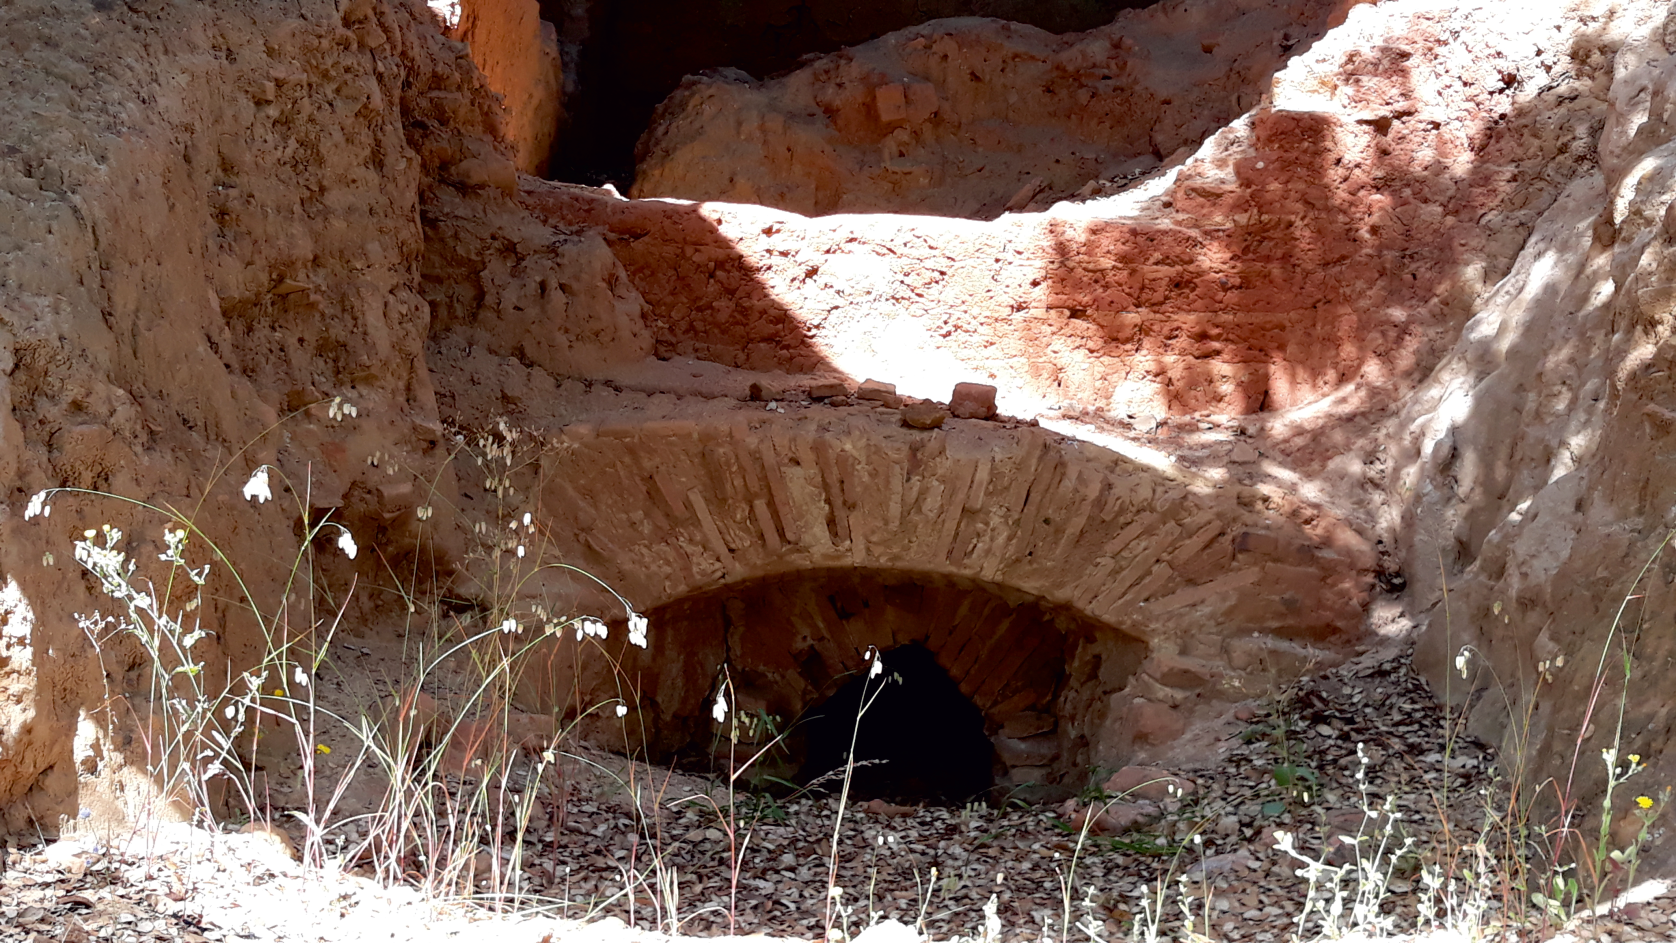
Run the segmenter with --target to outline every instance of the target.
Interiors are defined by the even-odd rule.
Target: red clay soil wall
[[[506,139],[513,147],[518,171],[540,176],[546,173],[550,154],[563,114],[564,73],[556,27],[541,18],[538,0],[467,0],[460,4],[460,21],[450,34],[470,47],[471,57],[490,89],[498,95],[505,112],[503,127]]]
[[[1119,415],[1238,414],[1294,408],[1351,385],[1386,403],[1432,366],[1482,289],[1504,271],[1533,219],[1586,160],[1601,119],[1600,101],[1539,92],[1538,78],[1478,64],[1464,80],[1419,61],[1448,43],[1423,19],[1395,43],[1333,52],[1338,97],[1316,109],[1264,107],[1214,137],[1150,198],[1098,202],[984,223],[895,216],[803,217],[753,206],[617,200],[580,188],[527,185],[522,202],[546,219],[601,229],[647,304],[660,356],[690,356],[758,370],[812,371],[826,368],[895,382],[920,395],[933,395],[959,379],[983,379],[1037,406],[1062,401]]]
[[[1275,71],[1343,18],[1351,0],[1168,0],[1085,32],[1059,35],[1010,21],[957,19],[930,22],[816,60],[788,76],[758,83],[727,75],[690,78],[660,106],[639,146],[633,195],[761,204],[807,215],[849,212],[898,212],[988,219],[1030,205],[1042,208],[1101,179],[1152,170],[1259,104]]]
[[[546,0],[543,15],[562,26],[575,55],[577,94],[570,133],[555,151],[555,166],[563,179],[593,182],[608,176],[626,190],[632,181],[635,144],[647,127],[654,108],[679,86],[685,76],[731,67],[761,79],[797,68],[806,56],[830,52],[935,18],[985,16],[1027,23],[1054,32],[1085,30],[1104,24],[1119,10],[1147,5],[1148,0]]]
[[[31,495],[56,486],[106,491],[191,513],[201,530],[190,542],[192,564],[209,563],[208,539],[242,570],[244,589],[216,564],[201,615],[210,634],[195,647],[216,684],[249,664],[264,640],[242,613],[245,594],[272,616],[294,563],[300,514],[332,514],[366,551],[352,561],[325,544],[321,577],[334,593],[421,553],[414,509],[433,486],[446,497],[452,481],[423,344],[436,318],[540,318],[575,335],[564,349],[595,364],[613,355],[580,351],[634,297],[611,293],[616,264],[596,238],[564,236],[529,220],[504,195],[517,184],[509,150],[497,140],[496,109],[466,55],[422,5],[373,1],[83,4],[35,0],[9,6],[0,52],[9,84],[0,95],[0,482],[6,496],[0,528],[0,805],[5,829],[48,829],[84,808],[110,823],[138,810],[151,791],[133,724],[150,715],[147,659],[134,642],[98,628],[104,663],[75,615],[114,608],[73,558],[71,541],[107,522],[127,534],[122,547],[147,576],[163,546],[165,516],[111,500],[60,495],[50,515],[23,520]],[[261,464],[273,467],[274,501],[248,503],[239,489]],[[427,225],[448,230],[448,256],[428,255]],[[422,555],[452,566],[448,546],[428,546]],[[447,532],[447,501],[440,501],[434,531]],[[290,601],[304,632],[306,599]],[[355,407],[355,416],[331,407],[334,396]],[[359,594],[357,605],[384,606],[374,594]],[[526,247],[512,264],[511,236]]]

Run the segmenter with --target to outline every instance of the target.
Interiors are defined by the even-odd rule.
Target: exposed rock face
[[[1676,521],[1676,471],[1669,459],[1676,426],[1670,379],[1676,363],[1671,314],[1676,296],[1676,234],[1671,207],[1676,199],[1676,57],[1676,27],[1662,7],[1638,4],[1577,40],[1579,61],[1606,106],[1596,165],[1572,182],[1541,219],[1512,271],[1477,310],[1448,357],[1391,422],[1403,546],[1412,609],[1428,621],[1419,662],[1434,689],[1457,706],[1471,706],[1472,731],[1502,745],[1507,763],[1523,766],[1528,782],[1552,781],[1568,799],[1598,795],[1607,771],[1600,751],[1617,746],[1620,769],[1633,752],[1652,767],[1620,790],[1613,848],[1627,844],[1633,798],[1676,778],[1676,744],[1670,721],[1671,618],[1676,559],[1663,543]]]
[[[828,53],[936,18],[980,15],[1025,23],[1053,32],[1085,30],[1108,23],[1119,10],[1146,5],[1148,0],[544,0],[545,16],[562,25],[578,90],[574,103],[574,131],[560,147],[561,164],[567,179],[597,180],[599,173],[614,177],[625,190],[632,177],[634,147],[657,105],[679,86],[683,77],[725,67],[765,78],[798,68],[804,55]]]
[[[451,35],[469,45],[472,58],[490,88],[500,96],[505,109],[504,138],[513,146],[518,171],[544,176],[563,111],[563,70],[556,27],[541,18],[538,0],[465,0],[460,6],[460,20]]]
[[[660,108],[639,147],[634,196],[762,204],[806,215],[848,212],[894,212],[987,218],[1037,202],[1043,207],[1095,180],[1151,170],[1182,148],[1196,148],[1206,137],[1258,103],[1281,63],[1341,19],[1352,0],[1170,0],[1142,10],[1126,11],[1107,27],[1061,36],[1017,23],[969,18],[934,21],[822,58],[786,77],[760,83],[729,76],[690,78]]]
[[[161,551],[163,517],[111,501],[61,496],[52,516],[26,523],[21,515],[30,494],[53,485],[97,489],[185,509],[240,567],[254,602],[272,611],[281,595],[299,512],[330,513],[364,545],[412,562],[420,550],[416,508],[433,487],[445,498],[452,486],[423,345],[436,316],[522,317],[527,327],[567,333],[566,351],[588,346],[588,295],[615,325],[620,301],[608,287],[618,269],[595,237],[565,237],[532,223],[507,201],[500,184],[516,178],[490,117],[497,110],[460,44],[446,39],[425,7],[384,3],[101,4],[100,8],[43,0],[7,8],[7,88],[0,96],[0,472],[9,501],[0,525],[4,631],[0,635],[0,799],[9,829],[47,827],[82,808],[143,802],[151,788],[129,764],[142,749],[122,732],[150,712],[140,650],[119,636],[99,639],[114,673],[107,678],[74,614],[112,608],[71,559],[69,540],[106,522],[120,526],[132,558],[149,562]],[[214,631],[195,651],[216,672],[242,670],[263,643],[225,569],[217,566],[201,616]],[[274,466],[277,501],[258,508],[240,499],[239,487],[259,464]],[[451,269],[427,254],[422,216],[458,236]],[[530,241],[517,266],[472,240],[491,229]],[[322,579],[349,579],[372,559],[323,558]],[[452,567],[445,540],[422,556]],[[357,408],[359,419],[327,406],[334,395]]]
[[[1504,273],[1536,217],[1589,161],[1605,108],[1591,85],[1549,82],[1554,53],[1527,42],[1502,59],[1443,60],[1446,51],[1498,42],[1506,26],[1479,8],[1443,15],[1364,5],[1354,8],[1346,25],[1293,61],[1275,80],[1271,101],[1216,134],[1179,167],[1118,197],[987,222],[886,215],[811,219],[756,206],[615,200],[583,188],[534,187],[523,202],[553,221],[588,222],[603,229],[649,308],[660,356],[693,356],[757,370],[837,370],[894,381],[911,396],[943,395],[953,382],[986,378],[1002,389],[1002,409],[1025,415],[1057,402],[1110,417],[1277,412],[1338,395],[1350,413],[1393,402],[1431,369],[1484,289]],[[731,113],[718,110],[706,125],[731,127]],[[748,155],[734,175],[751,180],[756,166]]]

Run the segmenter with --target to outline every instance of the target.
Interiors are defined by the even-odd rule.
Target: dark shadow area
[[[1021,22],[1053,32],[1074,32],[1106,24],[1121,10],[1151,6],[1148,0],[715,0],[541,0],[542,18],[559,25],[567,59],[566,126],[556,141],[549,168],[554,179],[597,185],[610,182],[626,192],[634,177],[634,147],[656,108],[686,76],[716,69],[739,69],[759,80],[798,68],[803,59],[872,40],[889,32],[943,17],[982,16]]]
[[[659,201],[615,199],[596,189],[553,183],[524,189],[519,202],[555,227],[598,229],[645,303],[645,317],[659,360],[687,357],[750,370],[801,373],[837,371],[795,313],[770,292],[762,290],[756,262],[746,257],[699,206]]]
[[[939,802],[961,804],[985,793],[993,783],[994,748],[984,733],[984,717],[925,648],[914,643],[879,655],[883,668],[876,677],[869,672],[847,681],[837,692],[805,715],[806,757],[799,780],[823,793],[841,790],[847,764],[854,759],[850,794],[858,799],[880,798],[902,803]]]

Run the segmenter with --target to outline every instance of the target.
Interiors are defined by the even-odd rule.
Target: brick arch
[[[1344,529],[1316,528],[1340,541],[1337,545],[1263,509],[1260,494],[1145,465],[1096,445],[1031,428],[957,419],[934,431],[908,429],[862,411],[817,410],[706,422],[676,421],[571,425],[541,457],[535,499],[554,552],[613,587],[641,611],[659,611],[689,600],[822,573],[910,574],[922,585],[968,588],[1075,623],[1079,639],[1063,659],[1075,696],[1056,700],[1058,711],[1074,710],[1088,761],[1105,763],[1169,747],[1170,733],[1228,703],[1267,692],[1279,678],[1340,657],[1357,635],[1372,560]],[[654,622],[652,651],[629,655],[660,726],[703,715],[715,665],[686,665],[695,656]],[[586,584],[557,573],[528,582],[528,595],[570,596],[580,608],[611,611],[608,599],[587,596]],[[549,660],[552,691],[572,685],[568,658]],[[1113,670],[1125,645],[1138,644],[1138,670]],[[597,676],[585,686],[610,686]]]

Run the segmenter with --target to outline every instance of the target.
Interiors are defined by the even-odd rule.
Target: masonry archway
[[[729,585],[662,605],[648,614],[662,637],[678,640],[682,657],[699,676],[681,687],[689,691],[702,680],[719,687],[725,669],[733,708],[751,717],[746,745],[786,735],[756,771],[761,778],[809,780],[828,771],[829,737],[849,735],[856,721],[851,686],[869,672],[869,653],[883,653],[886,672],[907,672],[901,690],[889,690],[864,727],[858,757],[916,747],[960,771],[947,782],[925,783],[917,771],[897,767],[868,770],[862,791],[891,798],[969,799],[976,791],[957,784],[971,780],[973,766],[1017,785],[1058,779],[1087,759],[1089,734],[1081,721],[1089,712],[1069,669],[1099,670],[1120,687],[1138,670],[1147,653],[1143,641],[1000,586],[939,574],[882,568],[837,567],[792,572]],[[659,723],[649,744],[656,752],[703,763],[713,747],[728,751],[710,714],[676,714]],[[889,734],[874,723],[891,712]],[[969,713],[977,726],[969,731],[962,718]]]
[[[623,648],[617,667],[584,658],[571,638],[550,641],[525,689],[542,707],[583,705],[630,691],[632,745],[676,752],[716,734],[710,712],[722,668],[732,673],[741,707],[788,719],[835,691],[868,649],[923,644],[985,715],[985,728],[1020,779],[1168,754],[1191,725],[1315,666],[1336,662],[1355,640],[1372,560],[1264,510],[1257,495],[1137,462],[1101,448],[1032,428],[956,419],[931,432],[901,427],[888,410],[809,408],[791,415],[726,413],[719,419],[572,425],[528,470],[523,486],[552,553],[589,571],[541,570],[522,580],[522,606],[606,614],[624,611],[593,577],[652,617],[649,649]],[[591,735],[608,743],[617,719],[603,716]]]

